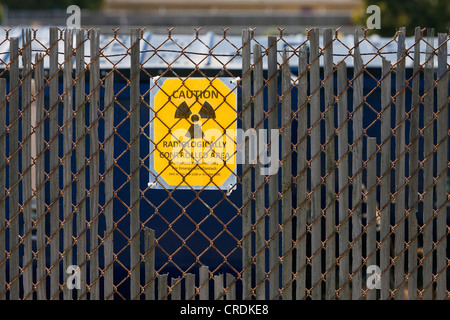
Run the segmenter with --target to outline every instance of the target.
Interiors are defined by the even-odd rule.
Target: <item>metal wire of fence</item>
[[[148,41],[142,29],[134,29],[127,40],[116,33],[101,45],[98,29],[77,30],[50,28],[48,45],[36,35],[36,30],[23,30],[21,43],[6,30],[0,46],[9,48],[0,55],[0,299],[349,299],[449,299],[449,204],[448,34],[433,35],[433,29],[416,29],[414,41],[406,42],[403,28],[380,48],[364,32],[355,31],[353,44],[343,41],[338,30],[310,28],[303,43],[289,43],[280,28],[280,34],[263,41],[253,36],[252,30],[243,30],[241,44],[228,40],[225,28],[218,43],[205,43],[199,28],[188,42],[175,41],[170,28],[164,40]],[[264,132],[264,136],[245,136],[242,143],[232,138],[234,154],[244,149],[244,162],[233,167],[226,162],[212,170],[196,163],[184,171],[162,152],[163,143],[181,121],[194,129],[199,118],[190,118],[194,105],[188,105],[183,116],[169,120],[164,117],[176,92],[189,87],[188,80],[196,78],[208,80],[208,88],[219,92],[223,102],[213,107],[207,121],[219,128],[220,139],[225,139],[229,128],[240,128],[246,132]],[[278,154],[276,170],[263,175],[268,154]],[[155,108],[154,92],[160,92],[168,101],[159,109]],[[191,183],[194,170],[208,179],[195,187]],[[177,86],[168,91],[161,79],[177,79]],[[260,138],[255,159],[250,154],[253,137]],[[219,81],[225,77],[234,79],[224,92]],[[226,45],[236,52],[230,56],[219,49]],[[227,100],[235,94],[237,103],[235,111]],[[107,54],[110,47],[120,47],[123,53]],[[280,136],[265,136],[265,130],[274,129]],[[226,175],[231,184],[223,187],[220,176]],[[169,184],[166,180],[170,173],[179,179]],[[193,99],[204,104],[208,99],[194,95]],[[164,68],[144,67],[155,61]],[[221,113],[235,117],[227,123]],[[189,65],[180,69],[180,58]],[[196,45],[205,49],[201,52],[191,49]],[[168,164],[160,170],[155,162]],[[371,48],[370,52],[360,51],[363,46]],[[216,68],[203,67],[212,61]]]

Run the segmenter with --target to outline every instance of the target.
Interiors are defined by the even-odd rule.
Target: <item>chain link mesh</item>
[[[0,202],[0,299],[203,299],[207,297],[225,299],[448,299],[449,254],[448,185],[448,34],[440,34],[437,41],[428,29],[417,29],[415,39],[405,38],[401,30],[382,45],[364,32],[350,41],[337,30],[325,30],[320,42],[318,29],[311,29],[296,43],[279,28],[279,35],[265,39],[254,36],[253,30],[243,32],[242,42],[229,39],[225,28],[217,41],[209,44],[199,28],[192,37],[178,38],[170,28],[167,35],[151,37],[141,28],[129,37],[115,32],[95,45],[99,35],[95,29],[73,31],[52,29],[48,43],[37,36],[37,30],[24,30],[20,44],[12,30],[5,30],[0,41],[0,79],[1,119],[0,183],[2,190]],[[158,182],[158,177],[149,165],[162,141],[152,141],[151,129],[156,120],[164,122],[152,108],[151,91],[164,90],[156,80],[163,78],[188,79],[198,77],[212,80],[227,77],[237,78],[238,108],[235,125],[244,129],[277,129],[282,139],[277,174],[259,175],[261,154],[255,163],[247,163],[228,173],[237,179],[227,190],[217,185],[212,174],[209,189],[148,184],[148,179]],[[82,280],[81,290],[68,290],[68,265],[77,265]],[[372,266],[378,267],[381,287],[370,289]],[[271,139],[263,144],[264,152],[273,148]],[[219,119],[210,119],[225,131]]]

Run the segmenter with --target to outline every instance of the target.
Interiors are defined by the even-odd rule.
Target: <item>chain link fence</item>
[[[101,36],[97,29],[77,30],[50,28],[47,37],[36,30],[2,30],[0,47],[0,299],[328,299],[448,299],[449,232],[448,67],[449,35],[417,27],[414,38],[405,38],[404,28],[383,43],[361,31],[345,37],[336,29],[308,29],[305,36],[289,37],[279,28],[279,36],[255,37],[252,30],[244,30],[237,42],[222,29],[222,36],[211,38],[196,29],[193,36],[178,37],[171,28],[166,35],[153,35],[142,29],[133,29],[130,35]],[[212,141],[231,147],[213,164],[196,160],[190,144],[176,150],[188,153],[186,163],[179,165],[170,153],[184,141],[204,141],[199,152],[211,152]],[[175,128],[184,128],[185,137],[176,136]],[[207,142],[207,128],[216,130]]]

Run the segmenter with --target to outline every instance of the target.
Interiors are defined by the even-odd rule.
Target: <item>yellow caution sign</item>
[[[236,85],[232,78],[217,78],[212,80],[205,78],[159,78],[151,93],[151,97],[150,164],[150,183],[156,187],[198,189],[226,189],[236,181],[236,143],[235,135],[226,132],[236,132],[237,124],[237,104]]]

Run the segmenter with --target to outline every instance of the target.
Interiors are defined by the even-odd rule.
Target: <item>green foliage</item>
[[[385,0],[364,0],[364,11],[356,17],[355,22],[366,27],[366,20],[371,15],[364,12],[369,5],[376,5],[380,7],[381,15],[381,29],[378,30],[374,29],[369,32],[376,33],[382,36],[391,36],[395,34],[396,30],[401,27],[406,27],[408,37],[412,35],[416,26],[431,28],[435,28],[436,35],[439,32],[446,32],[450,25],[450,6],[448,0],[397,0],[393,1]]]
[[[66,9],[70,5],[78,5],[82,9],[89,9],[96,10],[101,8],[103,0],[1,0],[0,2],[12,9],[35,10],[63,9]]]

